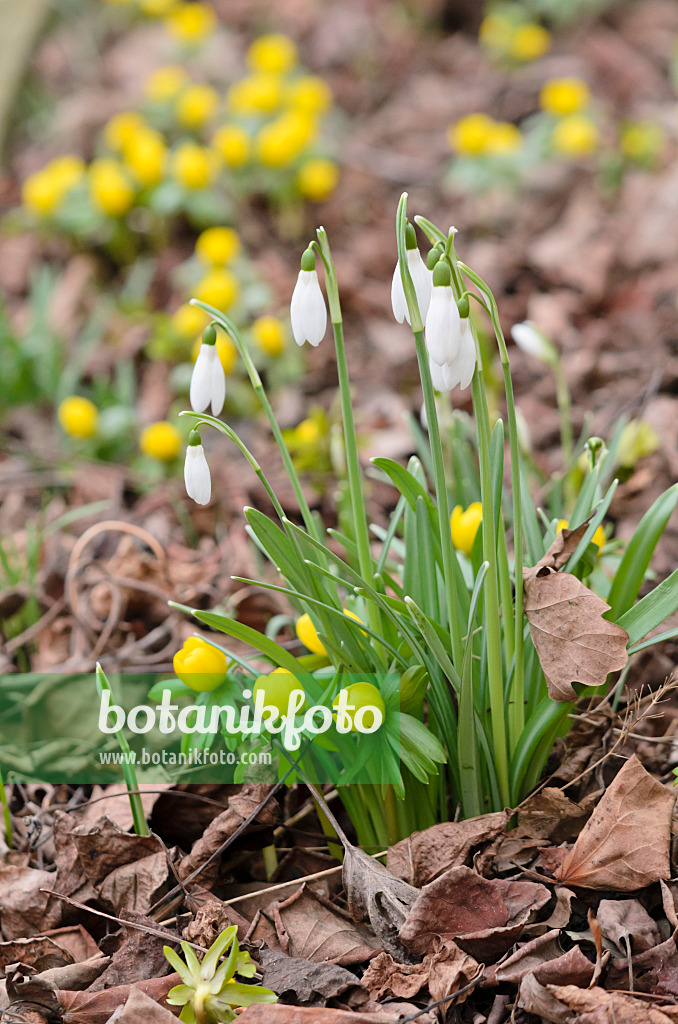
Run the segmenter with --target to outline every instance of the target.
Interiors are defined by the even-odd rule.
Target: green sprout
[[[276,994],[265,988],[241,983],[234,980],[234,974],[250,978],[255,974],[256,967],[248,952],[240,950],[236,935],[237,927],[232,925],[220,934],[205,955],[201,964],[190,945],[183,940],[180,944],[185,957],[185,961],[169,946],[164,946],[164,956],[182,978],[183,983],[172,988],[167,997],[168,1004],[183,1007],[179,1019],[187,1024],[228,1024],[235,1019],[234,1007],[242,1007],[257,1003],[270,1003],[278,1001]],[[224,962],[218,962],[230,946],[230,950]]]

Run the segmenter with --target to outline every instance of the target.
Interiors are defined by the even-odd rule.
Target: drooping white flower
[[[192,409],[197,412],[204,412],[211,403],[212,414],[218,416],[224,406],[226,385],[224,370],[218,355],[216,347],[216,332],[214,327],[210,325],[205,329],[192,374],[190,386],[189,396]]]
[[[315,255],[310,248],[303,253],[301,267],[291,300],[290,312],[293,335],[297,344],[301,346],[307,341],[316,348],[325,335],[327,324],[327,311],[315,268]]]
[[[457,352],[454,358],[443,365],[442,369],[447,391],[457,386],[463,390],[469,386],[475,372],[477,356],[475,343],[469,319],[465,318],[460,321],[459,342]]]
[[[459,314],[451,286],[451,276],[449,266],[444,261],[436,264],[433,273],[433,291],[425,323],[425,339],[430,358],[440,366],[454,361],[458,351],[461,335]]]
[[[553,345],[539,329],[530,321],[514,324],[511,330],[511,336],[516,345],[528,354],[545,363],[553,363],[557,354]]]
[[[429,358],[429,368],[434,389],[442,393],[444,393],[450,390],[446,383],[445,372],[448,364],[441,365],[435,362],[433,359]]]
[[[211,480],[209,468],[201,442],[200,433],[194,429],[189,436],[184,469],[184,477],[187,494],[198,504],[205,505],[209,503],[211,496]]]
[[[408,225],[406,231],[406,252],[408,268],[412,279],[422,321],[426,320],[431,298],[432,283],[431,274],[423,260],[416,244],[416,235],[412,225]],[[398,259],[393,275],[391,291],[391,299],[394,316],[397,322],[401,323],[405,320],[410,324],[410,318],[402,280],[400,261]]]

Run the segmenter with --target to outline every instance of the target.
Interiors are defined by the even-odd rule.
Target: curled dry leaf
[[[376,1001],[387,999],[398,998],[408,1000],[417,995],[428,983],[429,971],[428,966],[423,963],[409,964],[398,963],[388,952],[382,952],[372,959],[362,977],[362,984],[367,987],[372,998]]]
[[[258,1003],[247,1007],[238,1017],[239,1024],[397,1024],[399,1017],[398,1012],[371,1013],[326,1008],[300,1007],[291,1006],[281,1003],[264,1005]]]
[[[420,891],[394,875],[376,859],[357,847],[349,845],[344,849],[343,880],[348,899],[348,910],[354,922],[359,923],[368,921],[385,948],[398,962],[410,962],[411,958],[397,936]]]
[[[622,627],[603,618],[603,614],[610,607],[573,575],[555,570],[547,566],[524,569],[525,613],[530,625],[530,634],[546,679],[550,697],[557,701],[575,701],[577,696],[572,683],[594,686],[603,685],[609,673],[623,668],[628,660],[627,645],[629,637]]]
[[[176,1017],[167,1007],[162,1005],[143,992],[137,985],[133,985],[119,1017],[116,1018],[116,1024],[140,1024],[140,1020],[147,1024],[176,1024]]]
[[[678,951],[674,934],[665,941],[632,957],[630,965],[635,991],[664,995],[673,999],[678,999]],[[628,958],[611,960],[606,973],[605,985],[609,988],[628,988],[629,980],[629,965]]]
[[[496,959],[507,951],[518,939],[524,927],[537,911],[549,901],[551,894],[546,887],[535,882],[485,878],[469,868],[461,866],[450,870],[422,889],[400,933],[401,942],[413,953],[421,955],[431,951],[437,936],[452,939],[465,951],[483,962]]]
[[[354,996],[362,990],[364,1003],[369,995],[353,973],[336,964],[317,963],[304,959],[290,957],[283,953],[264,949],[261,954],[260,960],[263,972],[263,984],[277,994],[282,1002],[308,1006],[325,1006],[328,1000],[343,995],[345,1003],[347,993]]]
[[[604,937],[614,943],[623,954],[636,953],[652,948],[660,943],[661,937],[656,923],[637,899],[629,900],[601,900],[597,910],[597,919]]]
[[[354,924],[349,916],[320,895],[302,885],[298,891],[282,902],[274,902],[263,912],[274,924],[281,949],[290,956],[303,958],[316,962],[326,962],[348,966],[366,961],[382,948],[381,943],[365,930]]]
[[[543,987],[547,996],[552,998],[553,1003],[544,1001],[540,1006],[538,999],[535,1009],[525,1005],[523,1001],[519,1001],[519,1005],[530,1012],[541,1014],[545,1020],[561,1024],[565,1022],[580,1020],[596,1024],[671,1024],[673,1018],[645,1001],[625,994],[607,991],[598,987],[590,989],[583,989],[573,985],[562,986],[548,985]],[[521,998],[523,995],[523,987],[521,983]]]
[[[465,865],[470,865],[474,850],[496,839],[505,828],[508,818],[506,812],[496,812],[457,822],[447,822],[435,825],[423,831],[414,833],[388,849],[387,868],[394,874],[415,886],[423,886],[450,868]]]
[[[560,943],[560,931],[553,930],[525,944],[500,963],[492,966],[485,971],[483,985],[493,986],[505,983],[519,983],[525,975],[532,973],[541,984],[567,984],[588,985],[593,975],[594,966],[577,945],[565,953]]]
[[[556,874],[559,881],[580,888],[634,891],[670,876],[670,827],[675,796],[650,775],[634,754],[624,765],[603,795],[572,849],[568,853]]]
[[[131,994],[131,986],[123,985],[93,993],[86,991],[59,991],[59,1000],[64,1024],[106,1024],[117,1009],[125,1004]],[[133,987],[147,995],[155,1002],[163,1002],[172,987],[182,982],[179,974],[173,974],[166,977],[136,983]]]
[[[0,933],[5,940],[20,938],[40,933],[46,928],[54,927],[61,922],[62,906],[55,901],[48,907],[51,898],[40,890],[53,887],[54,875],[49,872],[31,868],[23,865],[8,864],[0,866]]]

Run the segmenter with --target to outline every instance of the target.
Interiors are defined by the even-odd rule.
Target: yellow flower
[[[327,652],[319,638],[314,624],[309,614],[305,613],[297,620],[295,628],[298,637],[305,647],[313,653],[319,655],[326,655]]]
[[[587,116],[579,114],[573,114],[561,119],[555,126],[552,136],[552,143],[555,150],[561,154],[572,158],[587,156],[594,152],[598,145],[599,137],[597,126]]]
[[[219,104],[219,94],[216,89],[206,84],[192,84],[184,89],[178,97],[175,108],[177,118],[181,125],[190,128],[200,128],[214,118]]]
[[[307,75],[299,77],[292,81],[287,88],[285,96],[286,102],[292,107],[306,114],[323,114],[329,109],[332,99],[330,88],[324,80],[316,76]]]
[[[488,48],[502,52],[509,51],[514,33],[514,26],[512,20],[497,12],[492,12],[483,19],[479,31],[479,42]]]
[[[478,529],[482,520],[482,506],[480,502],[472,502],[465,511],[460,505],[455,507],[451,515],[450,523],[452,540],[455,547],[467,555],[471,553]]]
[[[147,456],[163,461],[173,461],[177,456],[182,446],[182,436],[174,425],[166,421],[159,421],[146,426],[140,435],[140,449]]]
[[[523,146],[523,137],[518,127],[509,122],[495,122],[491,127],[485,150],[488,154],[499,156],[508,155],[515,152]]]
[[[230,227],[215,226],[204,230],[197,239],[195,247],[195,253],[204,263],[215,266],[223,266],[229,263],[237,257],[240,251],[241,245],[239,237],[236,231]]]
[[[493,119],[484,114],[478,113],[468,115],[449,127],[448,132],[448,140],[453,150],[462,155],[468,155],[475,156],[484,153],[487,149],[494,125]]]
[[[144,84],[144,93],[147,98],[156,102],[164,102],[174,98],[189,80],[189,75],[185,68],[178,65],[167,65],[157,69],[148,76]]]
[[[218,334],[216,344],[216,351],[225,373],[228,377],[236,367],[238,358],[238,351],[233,341],[226,335]],[[193,362],[196,361],[202,342],[202,337],[200,334],[195,340],[192,348],[191,357]]]
[[[320,439],[321,433],[320,424],[317,419],[309,417],[300,422],[293,431],[293,441],[296,446],[307,445],[313,445]]]
[[[281,79],[276,75],[268,73],[258,73],[244,78],[237,82],[229,89],[227,97],[229,108],[235,115],[246,116],[271,113],[278,108],[281,102],[283,90]]]
[[[169,34],[175,39],[183,44],[194,45],[203,41],[213,32],[217,24],[217,19],[214,10],[210,4],[199,2],[188,2],[179,4],[173,8],[165,22]]]
[[[213,268],[206,274],[194,289],[195,298],[222,311],[228,310],[234,303],[238,297],[240,288],[238,280],[230,271],[222,268]]]
[[[255,702],[260,691],[264,696],[264,705],[276,708],[280,716],[287,713],[291,694],[296,690],[304,690],[303,685],[293,674],[282,668],[276,668],[271,674],[259,676],[252,692],[252,697]],[[306,704],[306,700],[299,708],[300,712],[304,710]]]
[[[597,528],[592,537],[592,541],[600,550],[606,542],[606,537],[602,525]],[[559,519],[557,524],[556,535],[560,534],[565,529],[569,527],[569,523],[567,520]]]
[[[616,457],[618,464],[623,468],[632,469],[640,459],[656,451],[660,443],[660,438],[650,424],[646,420],[631,420],[623,429],[619,441]]]
[[[351,724],[351,731],[357,731],[355,722],[356,718],[364,729],[370,729],[375,723],[375,713],[371,711],[359,716],[358,712],[363,708],[374,708],[380,713],[382,722],[385,711],[385,706],[382,696],[375,685],[366,681],[359,681],[348,686],[340,692],[345,692],[347,707],[353,707],[354,711],[346,711],[346,716]],[[338,694],[333,703],[333,709],[338,709],[340,697]]]
[[[122,152],[134,144],[138,133],[143,130],[147,130],[148,126],[142,115],[136,112],[128,111],[114,115],[108,122],[104,129],[104,138],[108,147],[117,152]]]
[[[540,105],[543,110],[558,117],[566,116],[582,110],[587,107],[590,101],[590,91],[587,84],[580,78],[569,77],[565,78],[550,79],[543,86],[540,93]]]
[[[72,437],[79,438],[90,438],[96,433],[99,416],[97,408],[89,399],[79,396],[69,396],[61,402],[56,413],[61,427],[65,433]]]
[[[642,164],[652,163],[659,157],[664,147],[666,139],[664,131],[660,125],[650,122],[636,122],[625,125],[621,130],[620,143],[620,148],[623,154],[630,159]]]
[[[125,148],[125,160],[127,165],[133,172],[141,184],[145,186],[151,186],[157,184],[163,179],[167,165],[168,151],[164,140],[161,134],[153,129],[147,128],[137,134],[134,144]]]
[[[533,23],[526,23],[516,28],[510,43],[509,51],[512,56],[521,61],[533,61],[544,55],[551,48],[551,34],[539,24]]]
[[[85,166],[84,162],[81,158],[71,155],[65,155],[54,159],[47,165],[45,169],[66,193],[83,179],[85,172]]]
[[[291,70],[297,62],[297,52],[295,44],[288,36],[278,33],[272,33],[261,36],[252,43],[247,53],[247,63],[253,71],[283,74]]]
[[[46,167],[27,178],[22,187],[22,203],[31,213],[43,217],[52,215],[62,203],[67,194],[84,176],[84,163],[78,157],[64,156],[53,160]]]
[[[176,180],[185,187],[189,189],[200,189],[205,188],[212,184],[216,176],[217,170],[215,156],[211,151],[196,143],[189,141],[185,141],[178,146],[173,156],[172,171]]]
[[[295,160],[314,138],[316,131],[314,119],[298,112],[289,112],[264,126],[260,131],[257,138],[257,152],[262,163],[271,167],[282,167]]]
[[[314,158],[307,161],[300,167],[297,177],[297,186],[302,196],[315,201],[321,201],[327,199],[335,189],[338,181],[339,173],[337,165],[329,160],[321,158]]]
[[[248,134],[241,126],[234,124],[227,124],[219,128],[213,136],[211,144],[213,149],[228,167],[241,167],[248,161],[250,150],[250,139]]]
[[[226,680],[229,664],[228,660],[222,652],[201,638],[191,637],[184,642],[183,647],[174,655],[173,666],[177,677],[191,689],[197,692],[204,692],[213,690]]]
[[[279,318],[270,315],[260,317],[253,322],[252,329],[252,336],[256,344],[267,354],[274,357],[280,355],[286,344],[287,334],[284,324]]]
[[[89,188],[92,201],[96,208],[110,216],[122,216],[129,211],[134,202],[135,192],[130,180],[122,165],[113,159],[103,158],[94,161],[89,167]]]
[[[178,0],[139,0],[139,7],[142,12],[151,17],[164,17],[169,14],[172,9],[176,7]]]
[[[187,303],[178,308],[172,317],[172,325],[176,331],[182,338],[187,339],[194,337],[200,334],[208,321],[208,316],[200,307],[192,306]]]

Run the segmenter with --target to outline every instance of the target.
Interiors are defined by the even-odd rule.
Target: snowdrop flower
[[[440,366],[450,363],[455,359],[459,348],[461,334],[459,314],[451,286],[451,272],[446,262],[440,260],[434,268],[432,277],[433,283],[432,295],[425,322],[425,339],[430,359]]]
[[[444,366],[437,363],[429,357],[429,368],[434,389],[442,393],[445,393],[451,389],[447,387],[444,370],[448,364]],[[422,422],[422,426],[426,429],[426,424]]]
[[[204,412],[211,403],[212,414],[218,416],[224,405],[226,385],[224,370],[216,348],[216,330],[213,325],[209,325],[203,332],[202,339],[194,367],[190,385],[189,397],[192,409],[197,412]]]
[[[442,367],[443,375],[447,391],[459,385],[462,390],[467,388],[471,383],[476,367],[476,347],[469,318],[460,319],[460,326],[459,341],[456,356]]]
[[[425,321],[428,312],[432,288],[431,275],[419,252],[416,243],[416,234],[412,225],[408,224],[406,230],[406,248],[407,262],[414,287],[422,321]],[[410,324],[410,317],[402,281],[400,262],[398,259],[393,275],[391,293],[392,306],[395,319],[401,324],[405,319]]]
[[[205,505],[209,503],[211,496],[211,480],[209,468],[201,442],[199,430],[192,430],[189,436],[184,469],[184,477],[187,494],[198,504]]]
[[[529,355],[547,364],[552,364],[557,356],[555,348],[542,332],[530,321],[514,324],[511,330],[511,336],[516,345]]]
[[[301,346],[307,341],[315,348],[324,337],[327,324],[327,311],[315,268],[315,255],[313,249],[309,246],[302,256],[301,267],[291,300],[290,312],[293,335],[297,345]]]

